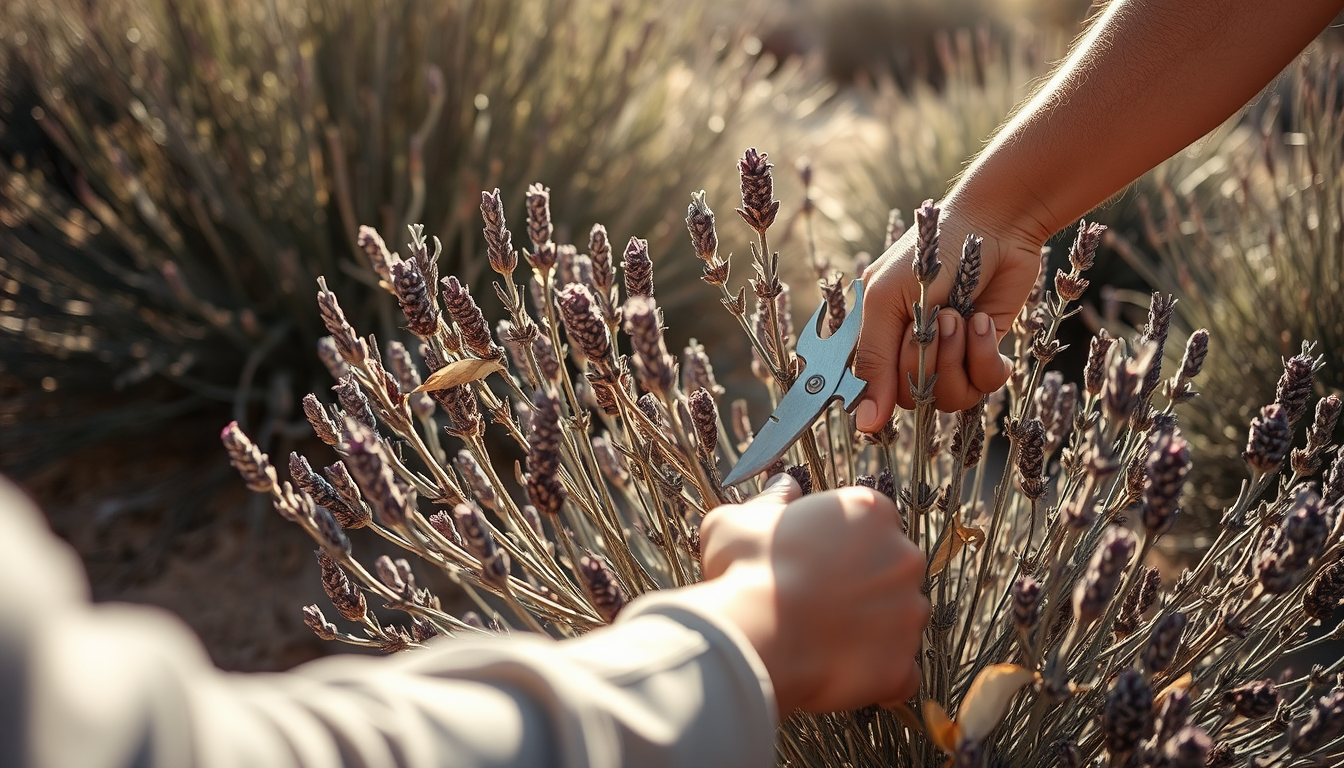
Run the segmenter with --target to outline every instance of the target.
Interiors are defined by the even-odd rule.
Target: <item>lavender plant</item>
[[[1063,271],[1042,277],[1011,331],[1017,366],[1007,386],[965,412],[938,414],[926,366],[911,384],[916,407],[873,436],[858,436],[847,413],[834,405],[779,465],[811,492],[844,485],[869,485],[897,499],[908,535],[928,553],[926,589],[934,608],[920,656],[922,687],[909,704],[822,715],[796,714],[781,725],[779,760],[785,765],[1126,766],[1334,765],[1344,758],[1344,659],[1305,670],[1296,660],[1344,635],[1340,624],[1307,639],[1315,624],[1330,624],[1344,596],[1344,463],[1327,425],[1340,411],[1337,399],[1319,400],[1306,444],[1294,449],[1291,424],[1309,414],[1315,362],[1290,361],[1275,400],[1252,422],[1243,453],[1248,477],[1210,546],[1174,579],[1154,565],[1162,538],[1185,509],[1183,492],[1191,462],[1177,407],[1193,397],[1209,334],[1192,334],[1183,365],[1165,375],[1159,350],[1168,342],[1172,301],[1156,294],[1147,324],[1134,340],[1096,336],[1079,386],[1046,368],[1061,349],[1055,333],[1074,312],[1104,228],[1083,223]],[[631,239],[618,273],[606,231],[593,225],[586,248],[557,243],[542,188],[532,188],[517,251],[497,192],[482,193],[481,208],[495,295],[509,316],[492,335],[472,294],[452,276],[430,289],[435,257],[421,228],[412,226],[407,253],[380,252],[424,368],[401,345],[358,334],[324,281],[317,292],[338,403],[305,397],[304,413],[337,458],[319,474],[308,456],[290,455],[288,481],[234,423],[223,431],[224,446],[250,489],[268,494],[279,514],[311,533],[337,621],[312,604],[303,618],[320,637],[393,651],[416,647],[433,636],[530,631],[566,638],[610,622],[636,596],[700,579],[698,524],[705,513],[759,487],[723,488],[720,475],[752,438],[744,401],[728,403],[701,346],[670,352],[645,243]],[[685,219],[704,277],[748,338],[772,401],[792,386],[799,371],[772,232],[778,209],[768,157],[752,149],[740,161],[741,217],[753,233],[749,284],[733,290],[708,198],[694,194]],[[939,210],[928,201],[914,213],[920,236],[914,276],[926,287],[941,268],[957,269],[956,311],[973,312],[978,240],[971,237],[950,255],[938,240]],[[458,616],[416,581],[416,569],[440,570],[460,585],[477,609]],[[360,562],[348,530],[366,528],[417,558]],[[827,300],[826,325],[837,328],[847,311],[837,275],[812,253]],[[525,463],[501,468],[487,449],[487,431],[527,452]],[[916,336],[926,350],[937,309],[922,296],[915,308]],[[994,441],[1006,442],[1006,465],[991,459]]]

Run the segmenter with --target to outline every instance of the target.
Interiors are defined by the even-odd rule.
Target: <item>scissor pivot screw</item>
[[[826,383],[825,378],[819,374],[814,374],[807,379],[805,383],[805,390],[810,394],[816,394],[822,390]]]

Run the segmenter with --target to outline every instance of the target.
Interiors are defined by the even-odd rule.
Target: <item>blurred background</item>
[[[606,224],[618,248],[632,235],[649,239],[672,346],[700,337],[731,392],[747,394],[746,344],[719,334],[718,298],[703,286],[682,221],[690,192],[704,188],[742,279],[748,234],[729,213],[737,204],[736,158],[750,145],[771,153],[782,214],[780,247],[800,317],[817,303],[806,238],[840,270],[882,250],[888,212],[936,196],[1079,33],[1091,7],[1082,0],[689,0],[671,5],[643,0],[52,0],[0,6],[0,471],[20,481],[85,560],[97,598],[159,603],[184,616],[225,669],[281,669],[329,651],[301,622],[298,608],[321,595],[309,541],[245,489],[228,466],[216,435],[235,418],[275,457],[315,446],[297,401],[307,391],[329,400],[330,377],[316,355],[315,277],[324,274],[359,330],[401,337],[395,302],[375,286],[353,233],[368,223],[395,248],[406,241],[405,224],[421,222],[444,243],[441,269],[488,293],[478,192],[499,186],[512,221],[520,222],[527,183],[549,185],[558,243],[583,239],[593,222]],[[1081,316],[1064,333],[1073,348],[1053,363],[1076,379],[1087,335],[1101,327],[1126,336],[1142,321],[1151,290],[1179,296],[1175,335],[1205,326],[1215,330],[1198,397],[1181,415],[1197,457],[1186,522],[1169,546],[1195,546],[1235,488],[1249,415],[1272,398],[1282,359],[1310,339],[1327,358],[1317,395],[1344,387],[1340,156],[1344,142],[1336,41],[1327,33],[1240,116],[1153,171],[1091,216],[1113,227]],[[802,167],[812,169],[813,220],[803,219]]]

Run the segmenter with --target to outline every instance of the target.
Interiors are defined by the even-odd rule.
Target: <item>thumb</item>
[[[779,473],[768,480],[761,493],[745,502],[742,506],[760,510],[780,508],[795,500],[801,496],[801,489],[798,483],[789,475],[785,473]]]

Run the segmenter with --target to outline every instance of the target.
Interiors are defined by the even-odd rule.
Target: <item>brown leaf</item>
[[[961,705],[957,722],[963,737],[979,742],[989,734],[1002,718],[1013,698],[1022,687],[1037,678],[1037,673],[1014,664],[1004,663],[989,666],[980,673],[972,683]]]
[[[424,383],[413,391],[418,393],[443,390],[484,378],[492,373],[504,370],[504,366],[497,360],[486,360],[471,358],[450,363],[431,374]]]
[[[903,724],[915,732],[924,732],[923,725],[911,710],[907,704],[902,702],[887,706],[883,706],[890,712]]]
[[[958,515],[953,519],[953,529],[943,539],[930,561],[929,568],[929,575],[934,576],[946,569],[952,560],[964,546],[970,545],[973,550],[979,547],[986,539],[986,534],[982,529],[972,526],[963,526]]]
[[[923,707],[926,730],[931,741],[946,753],[954,754],[961,735],[961,729],[958,723],[952,721],[938,702],[931,700],[925,700]]]

